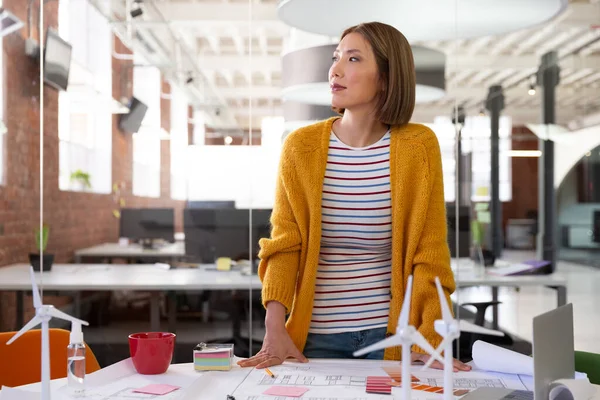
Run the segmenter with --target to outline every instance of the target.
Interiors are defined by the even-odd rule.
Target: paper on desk
[[[533,375],[533,358],[489,343],[479,340],[473,344],[472,351],[473,363],[480,369],[490,371],[512,374],[516,374]]]
[[[472,351],[473,363],[480,370],[519,375],[524,375],[528,377],[533,377],[533,358],[511,350],[478,340],[473,345]],[[587,379],[587,374],[575,371],[575,379]]]
[[[40,400],[40,393],[38,392],[30,391],[18,388],[2,387],[0,391],[0,400]],[[53,395],[52,400],[63,400],[66,398],[62,396],[54,397]]]

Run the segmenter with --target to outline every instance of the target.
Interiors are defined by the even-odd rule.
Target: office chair
[[[0,387],[4,386],[13,387],[29,384],[41,381],[41,329],[28,331],[10,345],[5,344],[17,332],[0,332]],[[67,377],[67,347],[70,341],[70,332],[63,329],[49,329],[50,358],[50,370],[51,380]],[[100,369],[99,363],[90,348],[86,344],[86,373],[91,373]]]
[[[478,334],[467,332],[461,332],[461,335],[455,347],[455,351],[458,351],[460,355],[460,360],[464,362],[472,360],[472,348],[475,341],[480,340],[500,346],[505,347],[513,346],[514,342],[511,336],[505,333],[503,337],[482,334]],[[500,305],[502,303],[498,301],[489,301],[485,302],[473,302],[460,304],[460,307],[470,306],[475,307],[476,310],[473,323],[479,326],[485,326],[485,313],[488,307]]]

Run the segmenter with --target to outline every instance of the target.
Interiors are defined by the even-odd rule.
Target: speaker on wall
[[[131,133],[136,133],[139,129],[147,111],[148,110],[148,106],[135,97],[131,97],[130,101],[128,106],[130,110],[128,114],[121,114],[119,118],[119,129],[126,132]]]

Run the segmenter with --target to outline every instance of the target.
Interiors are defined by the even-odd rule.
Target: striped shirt
[[[322,198],[322,233],[313,309],[309,332],[325,334],[364,330],[387,326],[390,297],[391,263],[391,200],[389,162],[390,132],[388,132],[376,143],[364,148],[353,148],[343,143],[332,132],[330,142]]]

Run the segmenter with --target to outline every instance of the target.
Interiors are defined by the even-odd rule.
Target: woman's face
[[[362,108],[371,110],[375,105],[378,93],[382,88],[379,78],[379,74],[373,51],[369,43],[358,33],[350,33],[341,40],[333,56],[333,61],[329,71],[329,81],[332,94],[332,107],[351,110]]]

